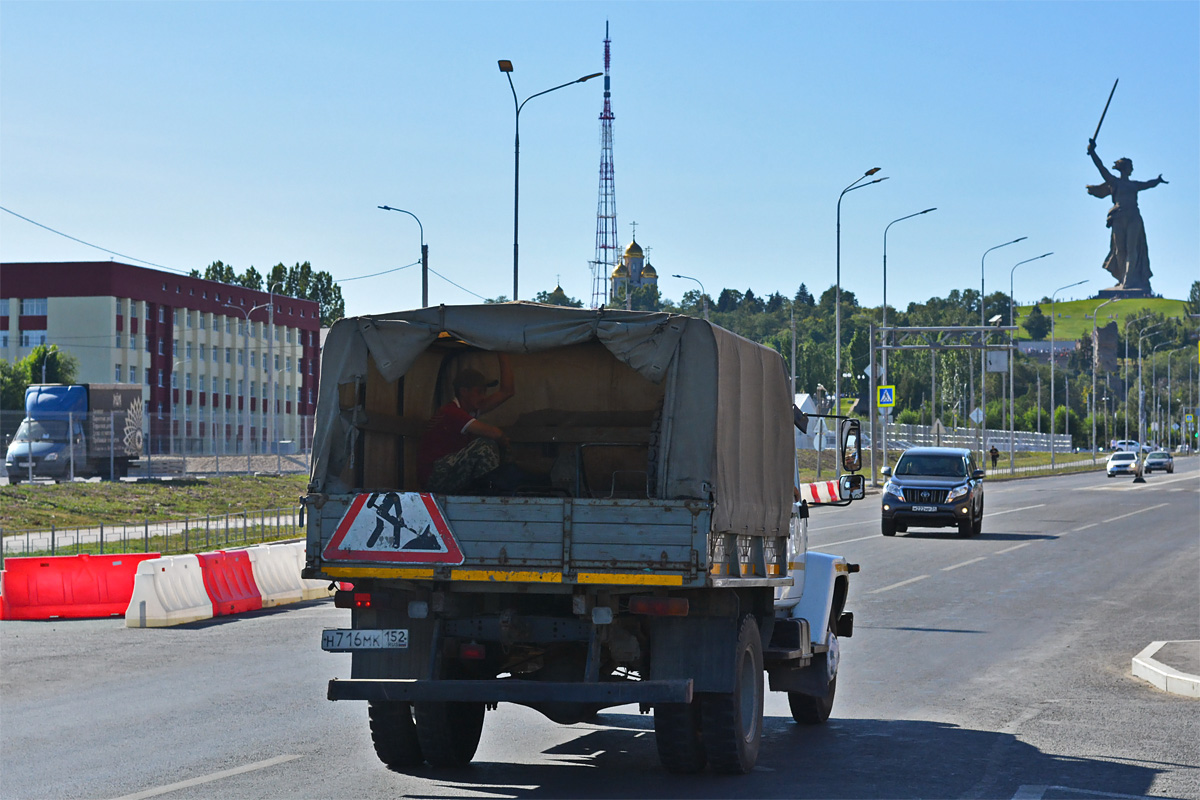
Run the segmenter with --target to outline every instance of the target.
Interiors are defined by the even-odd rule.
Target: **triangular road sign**
[[[432,494],[388,492],[357,495],[340,522],[322,557],[327,560],[363,560],[404,564],[462,564],[465,558]]]

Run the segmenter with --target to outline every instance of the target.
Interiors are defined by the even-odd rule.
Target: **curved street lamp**
[[[1051,368],[1051,394],[1050,401],[1051,415],[1050,426],[1051,430],[1050,435],[1051,469],[1055,467],[1055,447],[1054,443],[1055,429],[1054,425],[1055,405],[1055,364],[1056,360],[1055,347],[1055,316],[1054,309],[1055,297],[1058,292],[1090,282],[1086,279],[1056,289],[1051,296],[1051,350],[1050,354]],[[1069,416],[1069,407],[1066,412]]]
[[[1010,424],[1010,473],[1014,473],[1015,465],[1015,393],[1014,362],[1010,361],[1009,374],[1009,398],[1010,406],[1009,410]],[[1010,271],[1010,326],[1015,327],[1015,318],[1013,277],[1018,266],[1053,255],[1052,251],[1036,257],[1019,262],[1012,267]],[[1010,353],[1010,360],[1015,356],[1015,350]]]
[[[691,280],[697,283],[700,287],[703,306],[704,320],[709,321],[708,299],[703,284],[696,278],[679,274],[673,274],[672,277],[683,279]]]
[[[499,70],[506,75],[513,95],[515,114],[514,163],[514,231],[513,262],[513,301],[518,301],[518,219],[519,197],[519,115],[525,104],[531,99],[568,86],[602,76],[602,72],[594,73],[534,94],[519,102],[512,81],[513,63],[509,60],[498,60]]]
[[[840,193],[837,203],[836,224],[836,255],[835,324],[835,381],[834,414],[840,414],[840,389],[842,366],[840,357],[841,353],[841,315],[840,292],[840,208],[842,199],[846,193],[858,189],[887,180],[887,176],[864,183],[862,181],[878,173],[881,168],[875,167],[868,170]],[[840,477],[841,467],[839,463],[836,474]]]
[[[422,308],[428,307],[428,250],[423,237],[423,225],[417,216],[409,211],[384,205],[381,205],[376,208],[387,211],[394,211],[406,214],[412,217],[417,223],[419,227],[421,247],[422,285]]]
[[[1098,313],[1100,309],[1119,298],[1114,297],[1106,300],[1096,307],[1092,314],[1093,322],[1093,329],[1092,342],[1093,348],[1092,381],[1089,403],[1091,408],[1091,440],[1092,460],[1093,466],[1096,462],[1096,409],[1095,404],[1096,382],[1096,373],[1098,369],[1098,352],[1097,329]]]
[[[255,311],[263,308],[267,308],[269,304],[261,304],[255,305],[248,310],[236,305],[225,302],[224,306],[243,313],[245,320],[245,326],[243,330],[244,349],[243,362],[242,415],[243,430],[242,434],[243,446],[246,452],[247,464],[247,473],[252,472],[251,465],[251,456],[249,442],[250,416],[249,418],[251,396],[250,391],[250,383],[248,379],[249,355],[249,316]]]
[[[981,351],[981,387],[980,404],[983,414],[982,422],[980,424],[980,456],[981,462],[986,461],[987,439],[986,394],[987,354],[986,346]],[[1028,238],[1024,236],[989,248],[981,256],[980,328],[986,328],[986,313],[984,275],[985,277],[985,263],[987,254],[995,250],[1023,241]],[[981,344],[986,345],[986,331],[981,333]]]

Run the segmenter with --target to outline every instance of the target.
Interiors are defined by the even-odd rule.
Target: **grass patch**
[[[6,531],[71,527],[132,522],[176,520],[187,517],[220,516],[271,508],[293,508],[309,483],[306,475],[279,476],[232,476],[175,486],[168,482],[140,483],[114,483],[26,484],[0,487],[0,528]]]
[[[1116,300],[1100,309],[1097,327],[1103,327],[1113,321],[1117,322],[1119,330],[1123,331],[1126,318],[1136,318],[1152,312],[1171,318],[1186,318],[1186,301],[1160,298]],[[1054,303],[1054,313],[1060,316],[1055,319],[1055,339],[1060,341],[1077,340],[1091,335],[1093,321],[1091,316],[1103,301],[1095,299],[1069,301],[1058,301]],[[1016,306],[1018,331],[1017,339],[1027,341],[1032,339],[1021,324],[1032,309],[1032,305]],[[1051,307],[1047,304],[1040,307],[1043,314],[1050,316]],[[1044,341],[1049,341],[1049,333]]]

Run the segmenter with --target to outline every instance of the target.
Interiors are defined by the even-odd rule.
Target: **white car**
[[[1108,458],[1106,465],[1106,475],[1111,478],[1118,474],[1136,474],[1138,467],[1138,457],[1136,452],[1126,451],[1113,452]]]
[[[1141,448],[1139,442],[1135,440],[1119,440],[1114,443],[1113,451],[1120,452],[1124,451],[1137,453]]]

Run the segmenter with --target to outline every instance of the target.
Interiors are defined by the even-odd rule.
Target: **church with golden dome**
[[[617,304],[624,304],[627,297],[644,286],[656,286],[658,278],[656,270],[646,259],[643,249],[634,238],[627,247],[610,276],[610,302]]]

